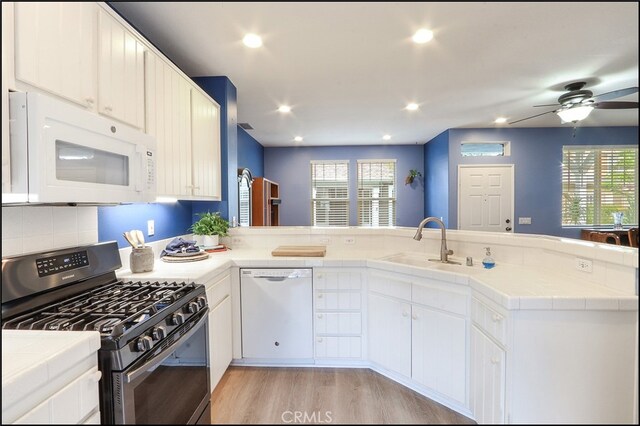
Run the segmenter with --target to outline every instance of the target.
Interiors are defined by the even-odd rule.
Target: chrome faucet
[[[421,221],[415,234],[413,239],[420,241],[422,237],[422,231],[425,225],[430,222],[435,222],[441,229],[441,240],[440,259],[428,259],[431,261],[439,261],[443,263],[452,263],[459,264],[458,262],[450,261],[448,258],[448,256],[453,254],[453,250],[449,250],[447,247],[446,238],[446,232],[444,223],[439,219],[435,217],[427,217]]]

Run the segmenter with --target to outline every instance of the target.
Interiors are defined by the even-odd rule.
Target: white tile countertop
[[[100,333],[93,331],[46,331],[24,330],[2,330],[2,424],[12,422],[34,407],[54,394],[76,377],[97,366],[97,352],[100,347]]]
[[[404,253],[405,257],[425,258],[422,265],[419,260],[410,265],[386,260],[393,253],[383,252],[379,249],[361,248],[354,250],[341,250],[328,246],[326,257],[275,257],[271,255],[271,248],[235,248],[226,252],[212,253],[206,260],[183,263],[167,263],[157,258],[152,272],[133,274],[127,269],[117,271],[118,277],[139,280],[183,280],[201,283],[233,266],[238,267],[365,267],[444,281],[451,284],[468,286],[509,310],[638,310],[638,297],[630,293],[589,281],[556,267],[545,269],[532,265],[498,262],[494,269],[483,269],[478,258],[473,267],[464,266],[465,258],[451,258],[460,261],[463,265],[443,265],[437,262],[426,262],[428,255],[423,253]]]

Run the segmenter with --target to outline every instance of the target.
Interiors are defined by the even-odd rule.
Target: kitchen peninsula
[[[233,228],[225,243],[233,250],[212,255],[205,261],[177,265],[156,261],[154,272],[131,275],[124,266],[119,275],[124,277],[190,280],[206,284],[208,291],[218,291],[221,277],[228,277],[231,303],[231,350],[234,364],[247,366],[242,356],[240,314],[240,272],[242,268],[313,268],[313,304],[314,326],[314,365],[371,368],[481,423],[586,423],[599,422],[630,423],[637,420],[637,314],[638,308],[637,285],[638,249],[547,236],[448,231],[448,240],[453,260],[461,260],[462,265],[446,265],[425,260],[438,255],[440,230],[425,230],[422,242],[413,241],[414,228],[353,228],[331,229],[305,227]],[[326,257],[271,257],[271,250],[280,245],[322,244],[327,246]],[[340,326],[330,327],[328,317],[342,319],[346,314],[359,319],[360,329],[344,331]],[[479,265],[485,247],[489,245],[497,266],[489,271]],[[347,295],[358,304],[343,305],[341,296]],[[120,250],[125,266],[129,249]],[[472,255],[474,266],[464,266],[467,257]]]

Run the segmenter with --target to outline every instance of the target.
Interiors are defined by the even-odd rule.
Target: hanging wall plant
[[[414,169],[412,169],[409,171],[409,175],[405,178],[405,185],[408,185],[413,183],[415,178],[417,177],[421,177],[422,175],[420,172]]]

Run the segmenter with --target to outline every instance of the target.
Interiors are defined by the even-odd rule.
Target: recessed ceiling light
[[[391,135],[386,134],[386,135],[383,136],[382,139],[387,141],[391,139]]]
[[[413,35],[412,39],[415,43],[420,44],[426,43],[427,42],[433,39],[433,32],[429,30],[425,29],[420,29]]]
[[[497,124],[502,124],[506,122],[507,120],[507,119],[503,117],[499,117],[497,118],[496,118],[494,122]]]
[[[290,107],[286,105],[283,105],[278,108],[278,110],[279,112],[284,113],[289,113],[291,111],[291,107]]]
[[[296,136],[294,139],[294,141],[299,142],[303,141],[303,138],[300,136]]]
[[[415,103],[409,103],[406,107],[407,110],[414,111],[418,109],[419,107],[419,105]]]
[[[250,33],[250,34],[245,35],[243,39],[243,43],[248,47],[253,48],[257,48],[262,46],[262,41],[261,37],[255,34]]]

